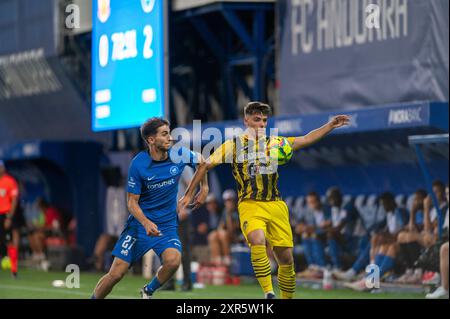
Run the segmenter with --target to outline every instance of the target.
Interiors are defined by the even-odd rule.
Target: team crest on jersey
[[[110,16],[111,11],[110,4],[110,0],[98,0],[98,8],[97,15],[99,20],[103,23],[105,23],[108,19]]]
[[[179,172],[179,168],[176,166],[172,166],[170,169],[171,176],[172,175],[177,175]]]
[[[243,228],[244,232],[245,232],[248,226],[248,221],[244,221],[243,226]]]

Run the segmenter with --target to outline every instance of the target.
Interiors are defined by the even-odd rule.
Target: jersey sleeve
[[[232,161],[234,144],[232,140],[227,140],[226,142],[219,146],[209,158],[208,161],[214,166],[225,163],[231,163]]]
[[[140,175],[137,167],[136,166],[135,161],[133,161],[130,166],[128,176],[128,185],[127,189],[128,193],[131,193],[136,195],[140,195],[141,193],[142,183]]]

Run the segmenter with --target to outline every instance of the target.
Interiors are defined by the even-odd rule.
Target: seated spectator
[[[59,238],[63,241],[62,221],[62,217],[59,211],[42,198],[37,198],[37,205],[39,213],[38,218],[31,226],[28,238],[29,238],[30,248],[32,252],[32,259],[38,262],[45,260],[46,241],[50,238],[55,237]]]
[[[208,236],[208,240],[211,254],[211,261],[215,264],[229,266],[231,262],[231,256],[230,251],[231,245],[239,242],[243,242],[242,234],[240,230],[239,215],[237,211],[237,197],[234,190],[229,189],[224,192],[222,196],[224,204],[224,208],[217,229],[212,231]]]
[[[439,266],[436,261],[439,250],[442,243],[437,243],[438,233],[438,216],[437,209],[434,207],[430,196],[423,196],[423,194],[417,200],[423,199],[422,205],[419,203],[414,203],[412,211],[418,210],[417,206],[423,210],[423,220],[422,225],[415,226],[411,217],[408,229],[400,233],[398,238],[400,249],[401,258],[405,263],[407,267],[406,273],[397,280],[401,283],[418,284],[423,280],[430,281],[434,276],[438,276],[438,270]],[[439,181],[433,181],[433,192],[438,202],[441,212],[445,212],[448,208],[445,192],[445,187],[443,183]],[[429,270],[424,276],[423,274],[424,270]],[[444,218],[440,221],[443,222]]]
[[[204,205],[199,208],[191,214],[191,220],[193,232],[192,237],[192,259],[200,263],[208,262],[210,260],[208,244],[208,236],[211,231],[217,228],[220,216],[219,213],[219,207],[215,195],[211,192],[207,197]]]
[[[308,266],[306,270],[298,274],[299,277],[305,278],[322,276],[322,270],[326,265],[324,249],[324,242],[326,237],[324,229],[329,223],[330,218],[330,214],[325,211],[319,196],[316,192],[309,192],[306,198],[307,204],[307,209],[304,215],[295,227],[295,233],[301,236],[302,243],[306,260]]]
[[[327,203],[331,209],[331,218],[324,222],[324,229],[326,234],[327,244],[329,248],[329,253],[334,271],[340,271],[342,267],[342,260],[341,260],[346,243],[350,243],[351,238],[345,232],[347,223],[349,220],[352,207],[350,205],[346,205],[346,207],[342,207],[343,199],[341,191],[336,187],[331,187],[327,192]]]
[[[426,295],[426,299],[435,299],[442,298],[449,299],[449,244],[448,240],[449,232],[449,209],[447,208],[446,216],[443,227],[443,232],[445,232],[447,236],[447,241],[441,246],[440,251],[440,264],[441,284],[435,291]],[[447,185],[446,189],[447,201],[449,200],[449,189]]]
[[[408,225],[398,234],[399,254],[399,258],[403,263],[407,271],[395,281],[398,283],[416,283],[420,282],[422,275],[422,269],[413,269],[414,264],[419,257],[422,249],[422,247],[429,247],[431,243],[430,233],[429,229],[424,230],[424,219],[429,218],[428,214],[424,217],[424,201],[427,196],[426,190],[418,189],[414,194]],[[427,223],[428,228],[431,223]]]
[[[386,218],[384,222],[378,225],[377,229],[371,237],[370,264],[376,264],[379,268],[380,279],[381,278],[395,267],[395,258],[398,251],[397,238],[398,234],[408,222],[408,213],[405,209],[397,207],[394,196],[391,192],[386,192],[381,195],[381,204],[386,214]],[[344,286],[360,291],[364,291],[368,290],[366,286],[366,278],[360,279],[362,280],[347,284]]]

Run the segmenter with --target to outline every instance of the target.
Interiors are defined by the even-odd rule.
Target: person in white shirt
[[[440,266],[441,282],[441,286],[437,288],[434,292],[426,295],[427,299],[449,298],[449,243],[448,241],[442,245],[440,251]],[[449,230],[449,210],[447,207],[447,210],[443,226],[444,231],[446,232],[448,238]],[[446,193],[447,201],[449,201],[449,188],[447,185],[446,189]]]

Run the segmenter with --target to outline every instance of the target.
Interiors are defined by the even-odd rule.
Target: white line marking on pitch
[[[90,293],[85,293],[76,291],[68,290],[62,290],[61,288],[51,289],[41,288],[22,286],[21,286],[0,285],[0,288],[8,289],[23,290],[39,292],[47,292],[64,294],[71,295],[85,296],[87,300],[90,296]],[[125,299],[135,299],[139,297],[135,296],[129,296],[113,295],[110,297],[114,298]]]

